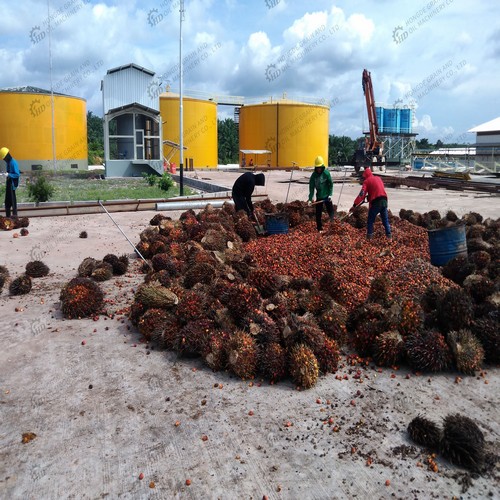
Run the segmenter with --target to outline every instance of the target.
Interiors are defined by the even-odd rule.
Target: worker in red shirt
[[[382,179],[378,176],[374,176],[372,172],[369,168],[365,168],[363,175],[364,181],[360,192],[354,201],[353,205],[350,210],[351,212],[367,198],[369,203],[369,209],[367,223],[367,239],[371,239],[373,236],[375,219],[379,213],[385,230],[386,237],[392,240],[391,228],[388,217],[388,200]]]

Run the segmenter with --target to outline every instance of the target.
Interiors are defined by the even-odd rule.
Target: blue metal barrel
[[[454,226],[432,230],[428,230],[429,249],[430,253],[431,263],[436,266],[442,266],[449,262],[452,259],[460,255],[467,256],[467,249],[465,225],[458,225]]]
[[[265,217],[265,221],[266,231],[268,235],[277,234],[287,234],[289,229],[289,225],[288,214],[284,213],[267,214],[266,212]]]

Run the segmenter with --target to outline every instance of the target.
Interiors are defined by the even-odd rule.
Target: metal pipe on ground
[[[201,200],[193,201],[185,201],[162,203],[156,203],[156,211],[180,210],[197,209],[204,209],[207,205],[211,205],[215,208],[222,208],[225,203],[229,203],[234,204],[233,200],[225,199],[220,200],[215,200],[205,201]]]

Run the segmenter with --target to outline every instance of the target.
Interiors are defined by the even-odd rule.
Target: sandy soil
[[[483,430],[490,450],[499,449],[500,378],[498,368],[488,366],[482,373],[456,381],[456,373],[416,376],[410,371],[351,366],[345,362],[337,374],[322,377],[313,389],[298,392],[289,381],[274,386],[264,381],[241,381],[224,372],[213,373],[198,360],[177,359],[174,353],[157,350],[143,341],[125,317],[123,308],[132,302],[135,288],[141,282],[140,261],[134,258],[128,274],[105,282],[108,316],[101,315],[98,320],[64,320],[59,310],[59,292],[86,256],[101,258],[108,253],[133,255],[133,250],[106,214],[30,219],[29,236],[13,238],[13,232],[0,232],[0,261],[16,278],[30,260],[43,260],[52,270],[47,277],[35,279],[32,291],[26,296],[10,297],[5,287],[0,296],[0,421],[0,497],[29,499],[74,498],[267,498],[279,499],[394,498],[498,498],[500,472],[497,464],[485,475],[473,475],[437,456],[438,472],[428,470],[428,453],[411,443],[405,431],[410,419],[421,413],[439,422],[446,414],[458,412],[473,418]],[[390,190],[390,207],[396,214],[402,207],[421,211],[453,209],[460,214],[473,210],[487,216],[499,217],[499,198],[438,190],[431,193],[404,188]],[[156,211],[112,214],[122,229],[135,242]],[[285,201],[290,173],[271,173],[265,190],[273,201]],[[347,209],[360,188],[357,184],[335,186],[334,203],[342,190],[340,208]],[[237,173],[209,172],[197,176],[230,187]],[[302,182],[290,185],[289,201],[307,198],[306,176],[301,175]],[[30,443],[22,443],[22,434],[31,432],[37,435]],[[89,232],[86,239],[78,238],[81,230]]]

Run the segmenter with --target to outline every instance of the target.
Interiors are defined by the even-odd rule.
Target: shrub
[[[144,179],[145,179],[149,186],[153,186],[156,184],[158,176],[155,174],[148,174],[145,172],[143,172],[142,175]]]
[[[158,187],[163,190],[167,191],[172,187],[174,183],[171,177],[168,173],[164,173],[158,180]]]
[[[28,195],[30,200],[35,201],[36,203],[48,201],[54,193],[54,186],[50,184],[50,183],[44,175],[38,173],[31,182],[27,183],[27,189]]]

